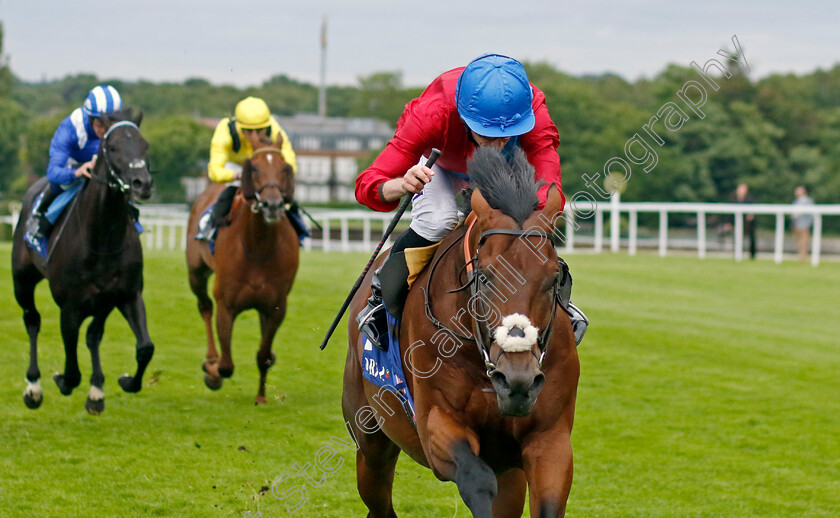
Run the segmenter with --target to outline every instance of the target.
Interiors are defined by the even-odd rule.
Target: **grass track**
[[[594,322],[581,348],[581,377],[574,434],[575,476],[567,517],[836,517],[840,510],[840,265],[826,262],[818,268],[797,264],[685,258],[602,254],[567,256],[575,278],[574,299]],[[288,315],[274,342],[278,363],[269,374],[268,406],[253,407],[258,378],[255,362],[258,322],[255,313],[245,313],[236,323],[234,341],[235,374],[218,393],[205,389],[199,367],[204,351],[203,327],[187,284],[183,256],[179,253],[147,253],[145,298],[156,352],[140,394],[123,394],[116,384],[117,375],[134,369],[133,336],[117,312],[109,319],[102,348],[107,411],[95,418],[83,411],[91,365],[84,344],[78,349],[84,381],[71,397],[61,397],[50,376],[64,364],[55,306],[43,282],[37,293],[43,320],[39,355],[46,401],[38,411],[27,410],[21,401],[29,349],[19,310],[13,299],[8,244],[0,244],[0,334],[4,339],[0,381],[0,516],[242,516],[246,510],[264,517],[284,516],[299,495],[282,501],[260,488],[306,464],[319,487],[307,486],[307,501],[292,517],[362,517],[366,513],[355,491],[354,455],[330,439],[347,439],[340,410],[341,380],[347,333],[343,324],[325,352],[317,348],[329,323],[366,259],[364,254],[303,253]],[[395,504],[400,517],[469,517],[454,485],[440,482],[404,456],[396,469]],[[344,463],[331,475],[317,474],[313,465],[317,450],[332,444]],[[298,478],[277,486],[284,491],[303,481]]]

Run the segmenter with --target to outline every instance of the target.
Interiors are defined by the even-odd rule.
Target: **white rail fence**
[[[595,253],[603,252],[608,238],[611,253],[620,251],[623,244],[629,255],[635,255],[640,247],[650,246],[654,240],[639,237],[638,215],[646,213],[658,214],[659,225],[655,245],[660,256],[667,256],[669,249],[688,248],[696,250],[698,258],[705,258],[711,250],[722,250],[731,253],[736,261],[744,260],[744,218],[746,214],[775,215],[775,227],[773,244],[773,258],[776,263],[783,262],[785,250],[785,219],[795,214],[812,214],[814,218],[811,245],[811,264],[815,266],[820,262],[823,240],[823,217],[840,216],[840,205],[816,205],[804,207],[791,205],[748,204],[622,202],[615,196],[610,202],[577,204],[577,215],[567,207],[567,213],[558,222],[565,221],[560,248],[565,254],[588,249]],[[323,226],[323,232],[315,231],[316,237],[304,240],[304,249],[309,250],[316,248],[326,251],[372,251],[394,214],[373,212],[366,210],[313,210],[309,213]],[[141,207],[141,222],[147,231],[142,238],[147,249],[185,249],[188,237],[186,231],[188,214],[185,206],[171,206],[159,205]],[[730,250],[710,241],[707,215],[731,216],[733,241]],[[669,239],[669,217],[673,214],[687,214],[696,216],[696,232],[694,238]],[[0,217],[0,223],[15,225],[18,218],[16,213],[11,216]],[[605,236],[604,219],[606,214],[610,220],[609,236]],[[627,237],[621,235],[621,222],[626,219]],[[590,220],[593,228],[592,232],[582,230]],[[406,213],[403,219],[405,225],[410,219],[410,213]]]

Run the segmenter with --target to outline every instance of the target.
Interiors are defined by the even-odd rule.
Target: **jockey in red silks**
[[[467,162],[477,147],[488,146],[500,149],[505,156],[511,156],[515,148],[521,148],[535,172],[535,180],[546,182],[538,191],[540,206],[544,205],[550,184],[555,183],[560,189],[559,136],[545,104],[545,94],[530,83],[522,64],[513,58],[496,54],[484,54],[464,67],[447,71],[434,80],[419,97],[409,102],[398,122],[395,135],[371,165],[356,180],[356,197],[359,202],[375,210],[384,212],[395,209],[403,195],[412,193],[412,220],[409,229],[397,239],[382,267],[375,272],[371,285],[372,293],[367,306],[357,317],[359,328],[374,345],[383,349],[381,339],[385,310],[398,320],[408,291],[405,249],[430,246],[440,241],[458,224],[459,217],[454,195],[468,185]],[[584,333],[588,322],[582,312],[569,303],[570,313],[578,344]],[[433,168],[425,168],[423,158],[433,147],[442,152]]]

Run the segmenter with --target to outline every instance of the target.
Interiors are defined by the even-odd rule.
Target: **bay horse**
[[[133,117],[131,108],[101,117],[107,129],[101,142],[90,178],[62,213],[49,237],[46,259],[24,243],[25,220],[21,219],[14,232],[12,264],[15,297],[21,308],[30,343],[30,356],[24,402],[31,409],[39,408],[43,400],[37,356],[37,339],[42,319],[35,306],[34,289],[42,279],[47,278],[53,299],[60,308],[60,328],[65,351],[64,374],[55,373],[54,379],[62,395],[70,395],[82,380],[77,357],[78,334],[86,317],[94,317],[87,328],[86,339],[92,362],[91,388],[84,406],[89,413],[98,414],[104,410],[104,376],[100,362],[99,349],[108,315],[115,307],[125,317],[135,337],[137,369],[134,377],[124,373],[117,382],[125,392],[135,393],[141,391],[144,372],[153,355],[154,347],[147,329],[145,306],[142,296],[143,282],[143,256],[138,232],[135,227],[136,209],[131,203],[150,199],[153,181],[148,168],[147,154],[148,144],[139,131],[142,112]],[[47,184],[47,179],[43,178],[28,189],[23,201],[22,218],[31,213],[34,200]]]
[[[528,488],[531,517],[563,517],[572,481],[571,433],[579,372],[579,363],[570,319],[557,301],[566,273],[560,268],[550,235],[565,202],[556,184],[550,187],[544,208],[538,211],[533,169],[520,151],[510,164],[497,150],[480,148],[469,163],[473,225],[456,228],[442,241],[428,265],[414,282],[406,300],[399,333],[405,382],[413,397],[415,422],[404,409],[405,397],[365,380],[360,365],[365,344],[352,318],[349,328],[350,345],[345,365],[342,410],[349,427],[357,442],[357,486],[370,518],[395,518],[392,491],[396,462],[401,450],[434,473],[442,481],[454,481],[465,504],[476,518],[521,517]],[[370,275],[351,303],[351,311],[361,311],[369,294]]]
[[[256,404],[265,404],[265,384],[267,372],[275,361],[272,345],[273,339],[285,316],[288,296],[298,269],[299,255],[298,237],[285,211],[294,200],[294,171],[283,159],[278,143],[257,149],[243,165],[240,191],[231,209],[229,225],[218,228],[214,254],[205,240],[189,239],[186,253],[190,287],[198,300],[198,309],[204,321],[207,338],[207,352],[203,365],[205,383],[212,391],[221,388],[224,379],[232,376],[234,368],[231,351],[233,323],[237,315],[248,309],[256,309],[260,315],[261,338],[257,358],[260,380]],[[201,215],[217,198],[225,186],[211,183],[194,204],[189,217],[189,235],[196,235]],[[216,276],[213,294],[216,302],[216,328],[221,348],[220,358],[214,343],[212,320],[213,304],[207,293],[207,280],[214,271]]]

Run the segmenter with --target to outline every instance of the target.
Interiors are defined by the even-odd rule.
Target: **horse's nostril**
[[[492,372],[490,376],[492,384],[497,391],[501,390],[508,391],[510,390],[510,386],[508,382],[507,377],[500,371],[497,370]]]
[[[139,179],[133,179],[131,183],[132,188],[140,190],[143,186],[143,182]]]
[[[541,390],[541,389],[545,382],[545,375],[541,372],[534,377],[534,378],[531,390]]]

